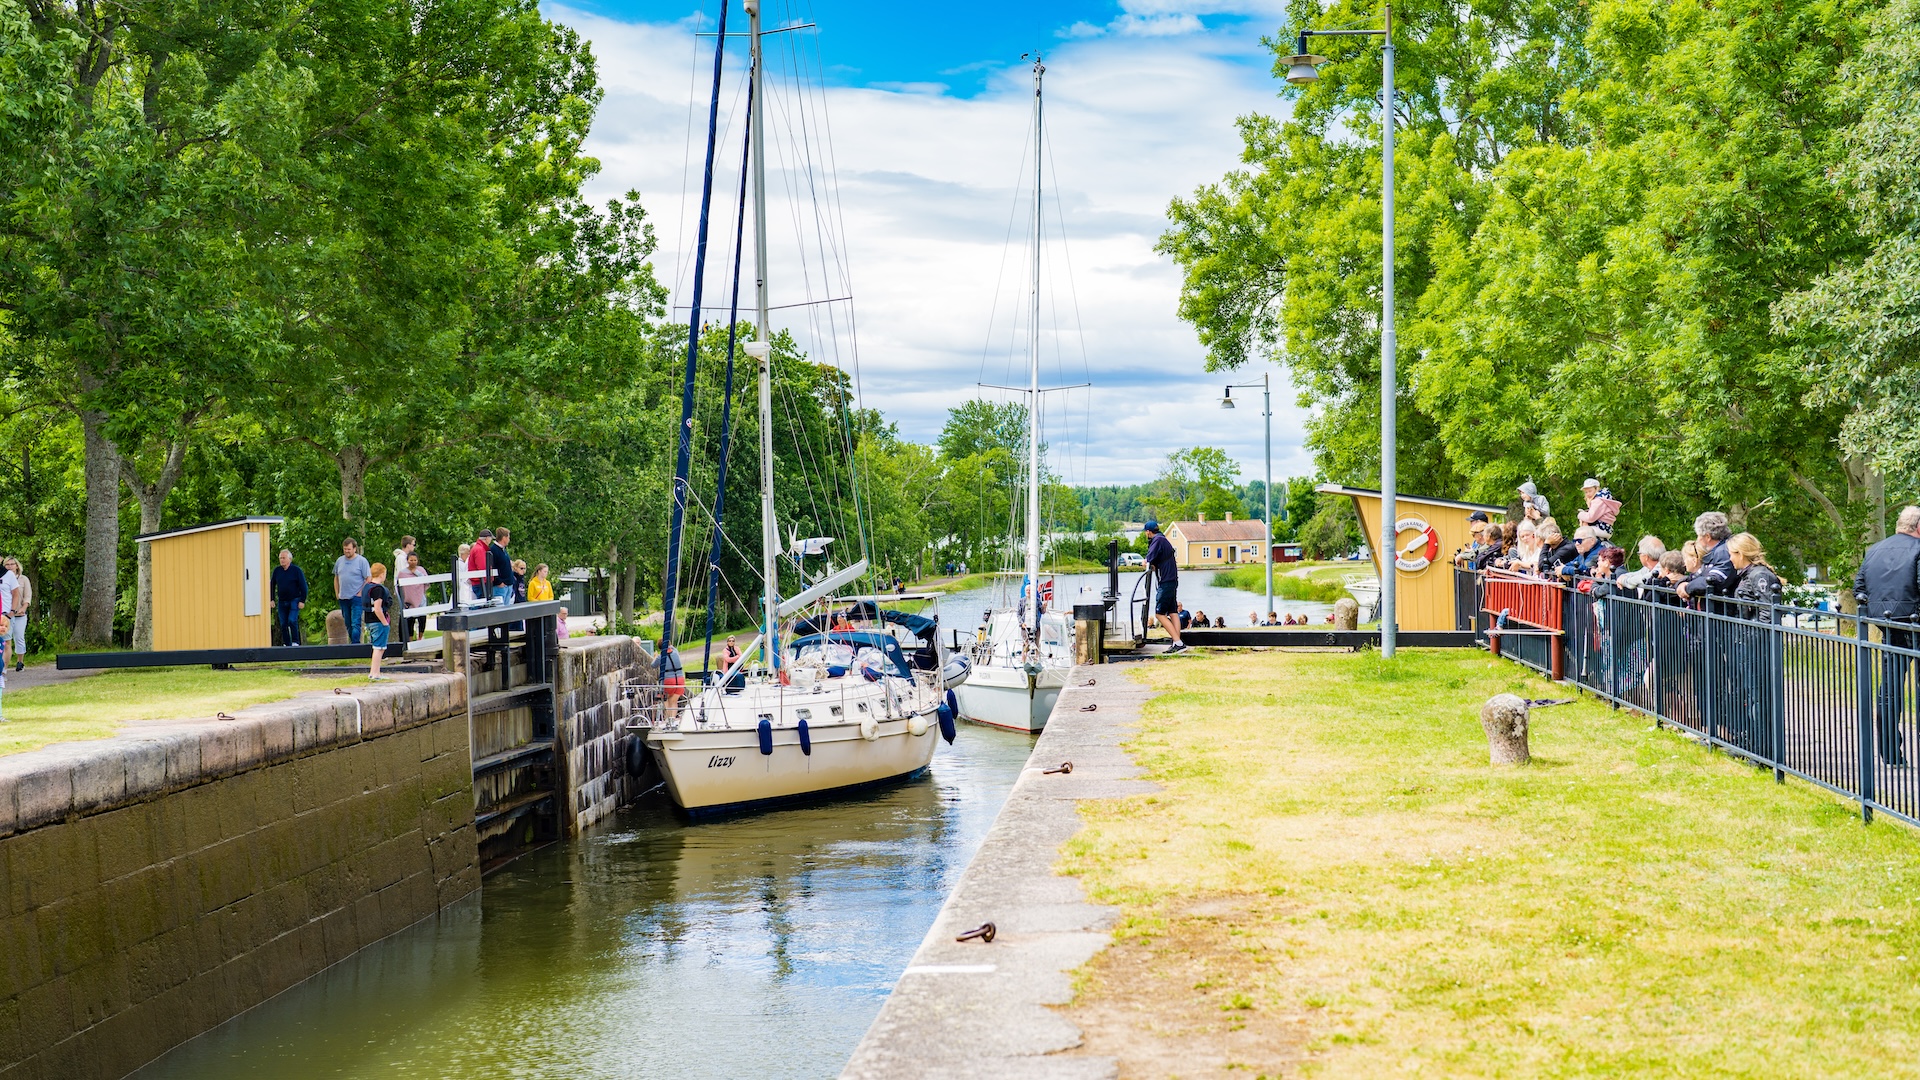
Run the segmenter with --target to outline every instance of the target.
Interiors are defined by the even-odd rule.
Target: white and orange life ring
[[[1421,573],[1438,557],[1440,550],[1440,538],[1437,530],[1422,518],[1410,515],[1396,520],[1395,555],[1395,565],[1399,571],[1410,573]],[[1416,534],[1409,538],[1408,533]]]

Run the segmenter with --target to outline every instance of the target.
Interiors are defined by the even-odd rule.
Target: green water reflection
[[[687,825],[657,800],[635,808],[589,837],[527,856],[487,879],[481,896],[371,948],[134,1073],[139,1080],[225,1080],[229,1078],[727,1078],[828,1077],[839,1072],[996,815],[1031,750],[1026,736],[966,726],[955,746],[941,748],[928,778],[867,798],[699,825]]]

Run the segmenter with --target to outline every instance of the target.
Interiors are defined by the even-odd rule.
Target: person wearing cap
[[[1157,519],[1144,522],[1144,530],[1150,538],[1145,558],[1148,567],[1154,571],[1156,578],[1154,609],[1155,619],[1173,640],[1169,653],[1183,652],[1187,647],[1182,640],[1180,615],[1181,606],[1178,600],[1178,566],[1173,547],[1161,531]]]
[[[1498,545],[1501,530],[1491,525],[1487,514],[1482,511],[1474,511],[1468,516],[1470,540],[1455,553],[1454,563],[1461,568],[1480,569],[1490,557],[1489,549]]]
[[[1593,527],[1600,540],[1610,544],[1615,520],[1622,505],[1612,497],[1611,490],[1602,485],[1598,479],[1590,477],[1584,481],[1582,490],[1587,507],[1577,513],[1576,518],[1581,524]]]

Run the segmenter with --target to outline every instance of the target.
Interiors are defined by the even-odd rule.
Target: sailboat
[[[1073,627],[1066,613],[1047,610],[1051,595],[1050,583],[1041,580],[1040,465],[1040,347],[1039,336],[1042,234],[1043,64],[1037,53],[1033,59],[1034,194],[1031,326],[1029,332],[1026,505],[1024,546],[1025,564],[1017,605],[992,611],[973,646],[971,675],[956,693],[960,716],[972,722],[1023,732],[1040,732],[1048,721],[1073,664]]]
[[[838,591],[868,575],[866,557],[838,569],[831,562],[832,537],[795,538],[783,549],[776,524],[764,134],[762,25],[759,0],[745,0],[751,51],[748,137],[754,217],[756,336],[742,348],[757,366],[758,386],[763,620],[753,641],[724,672],[691,695],[673,686],[658,686],[641,701],[634,720],[674,802],[693,816],[736,811],[911,779],[928,769],[939,736],[953,741],[955,710],[951,687],[965,680],[967,667],[942,656],[935,634],[930,657],[911,628],[892,624],[876,606],[836,618],[827,609]],[[699,298],[695,291],[667,578],[669,613],[676,581],[685,496]],[[806,587],[790,598],[780,596],[780,560],[784,554]],[[714,126],[711,112],[700,243],[704,259],[706,203],[710,201]],[[812,611],[814,618],[798,620],[796,633],[782,635],[790,620]],[[714,107],[717,112],[721,58],[716,54]],[[809,558],[828,563],[819,573],[808,574]],[[669,643],[675,626],[670,616],[663,622]],[[726,41],[723,7],[718,48]]]

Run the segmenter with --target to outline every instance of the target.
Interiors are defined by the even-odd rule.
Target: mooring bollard
[[[1529,731],[1529,702],[1513,694],[1503,693],[1490,698],[1482,707],[1480,717],[1489,745],[1491,765],[1528,764],[1530,760]]]
[[[1075,662],[1079,664],[1098,664],[1103,662],[1105,608],[1104,604],[1076,604],[1073,608],[1075,620]]]

